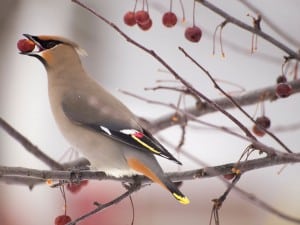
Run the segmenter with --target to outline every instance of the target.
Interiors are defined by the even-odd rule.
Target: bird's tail
[[[165,177],[166,178],[162,180],[162,185],[172,194],[174,198],[182,204],[189,204],[190,202],[188,198],[183,194],[182,193],[174,183],[167,178]]]
[[[176,200],[183,204],[189,204],[189,200],[186,196],[182,194],[176,185],[167,177],[163,174],[163,172],[155,159],[153,155],[152,158],[149,157],[150,161],[149,165],[151,165],[152,169],[139,160],[139,159],[131,157],[132,158],[127,159],[127,164],[128,162],[129,167],[143,174],[153,181],[154,182],[159,184],[170,192],[172,193]]]

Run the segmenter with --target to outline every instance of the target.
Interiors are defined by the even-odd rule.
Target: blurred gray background
[[[37,35],[48,34],[67,36],[88,51],[88,56],[82,59],[84,66],[89,73],[120,99],[139,116],[151,120],[173,111],[164,107],[150,104],[120,93],[118,88],[154,100],[176,104],[180,94],[168,91],[144,91],[144,87],[153,87],[159,85],[156,80],[169,80],[162,85],[180,85],[170,81],[174,78],[168,73],[159,71],[165,69],[151,57],[130,44],[111,28],[89,13],[68,0],[41,1],[37,0],[2,0],[0,4],[0,41],[1,45],[0,76],[0,116],[8,122],[53,158],[58,159],[70,148],[58,131],[50,111],[47,93],[47,79],[45,70],[38,60],[18,54],[16,43],[26,33]],[[85,2],[117,25],[128,35],[145,46],[154,50],[170,64],[178,73],[211,98],[221,97],[208,80],[195,66],[177,50],[180,45],[210,71],[214,77],[239,84],[247,90],[273,85],[281,71],[283,52],[260,38],[258,40],[258,51],[251,56],[251,34],[229,24],[223,29],[223,39],[225,58],[221,57],[218,40],[216,44],[216,56],[212,55],[212,35],[216,26],[224,20],[197,3],[196,12],[196,24],[203,30],[203,37],[198,44],[189,43],[183,36],[186,27],[192,25],[192,1],[184,0],[186,23],[181,22],[181,13],[178,0],[173,2],[173,10],[178,15],[179,23],[175,28],[167,29],[161,25],[161,15],[169,9],[169,1],[149,0],[150,12],[153,22],[153,26],[150,31],[144,32],[137,28],[124,25],[122,19],[125,12],[133,9],[134,1],[99,0]],[[208,224],[211,206],[211,199],[218,197],[225,189],[224,184],[216,178],[185,182],[181,190],[191,199],[191,204],[187,206],[178,205],[169,194],[156,185],[152,185],[133,195],[135,207],[135,224],[145,225],[156,224]],[[52,224],[55,217],[63,212],[63,201],[58,189],[51,189],[45,185],[37,186],[31,191],[25,186],[8,185],[0,183],[0,223],[4,225],[15,225]],[[300,211],[299,178],[299,165],[289,165],[279,174],[281,166],[246,173],[239,182],[239,186],[288,214],[298,216]],[[184,150],[190,152],[209,165],[216,165],[236,161],[247,144],[239,139],[209,128],[192,125],[187,130]],[[252,205],[233,191],[224,205],[220,213],[222,224],[290,224]],[[256,0],[250,2],[257,7],[285,33],[297,40],[300,35],[300,25],[299,2],[295,0],[284,1]],[[93,182],[80,194],[74,195],[68,194],[68,214],[75,218],[90,208],[95,200],[106,202],[124,191],[118,182]],[[45,165],[26,152],[19,144],[0,129],[0,165],[17,166],[46,169]],[[299,124],[299,96],[295,95],[287,99],[265,104],[266,114],[271,118],[273,127],[289,126]],[[131,216],[130,204],[127,200],[81,224],[129,224]],[[211,2],[250,25],[252,19],[246,16],[250,11],[238,1],[233,0],[227,1],[216,0]],[[299,130],[275,133],[292,149],[297,151],[299,147]],[[173,144],[169,148],[178,144],[181,129],[175,127],[159,132],[158,136]],[[181,169],[165,160],[160,161],[167,172],[201,167],[183,156],[179,156],[184,165]],[[203,116],[202,120],[235,129],[232,123],[218,114]],[[282,41],[294,50],[300,48],[280,37],[262,21],[262,29]],[[251,123],[237,112],[231,111],[250,127]],[[264,137],[263,141],[273,146],[278,147],[270,138]],[[246,110],[254,116],[256,106],[248,106]],[[221,82],[227,91],[237,90],[236,88]],[[186,106],[193,104],[192,99],[186,98]],[[138,9],[142,6],[139,0]]]

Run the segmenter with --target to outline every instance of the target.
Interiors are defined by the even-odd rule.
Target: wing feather
[[[106,136],[114,139],[138,150],[157,155],[173,161],[181,165],[181,163],[147,131],[140,126],[136,121],[135,117],[122,103],[116,102],[106,102],[100,99],[98,99],[92,96],[88,97],[78,92],[76,92],[65,96],[62,103],[62,108],[65,115],[73,122]],[[119,110],[125,110],[125,113],[120,114]],[[120,106],[115,108],[114,106]],[[109,107],[106,105],[109,104]]]

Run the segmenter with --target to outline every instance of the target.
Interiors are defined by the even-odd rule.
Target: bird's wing
[[[174,161],[179,164],[182,164],[148,132],[141,127],[136,121],[135,117],[133,115],[124,105],[114,98],[109,99],[108,101],[91,96],[87,96],[78,92],[70,94],[64,96],[62,103],[62,109],[67,118],[73,122],[85,127],[91,129],[115,140],[131,146],[136,149],[142,151],[154,154],[168,159]]]

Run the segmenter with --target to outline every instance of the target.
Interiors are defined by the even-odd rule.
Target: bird
[[[48,87],[48,93],[51,109],[56,123],[59,129],[69,144],[83,154],[90,162],[92,166],[104,172],[108,175],[116,177],[143,175],[164,188],[170,192],[177,201],[185,205],[190,203],[189,198],[185,196],[173,182],[167,177],[155,156],[160,156],[181,165],[182,163],[178,160],[149,132],[140,124],[136,116],[119,100],[110,93],[96,81],[93,77],[86,73],[81,61],[80,56],[87,55],[85,50],[81,48],[78,44],[64,37],[51,35],[37,35],[23,34],[27,40],[33,41],[36,47],[33,51],[19,53],[37,58],[44,66],[47,73]]]

